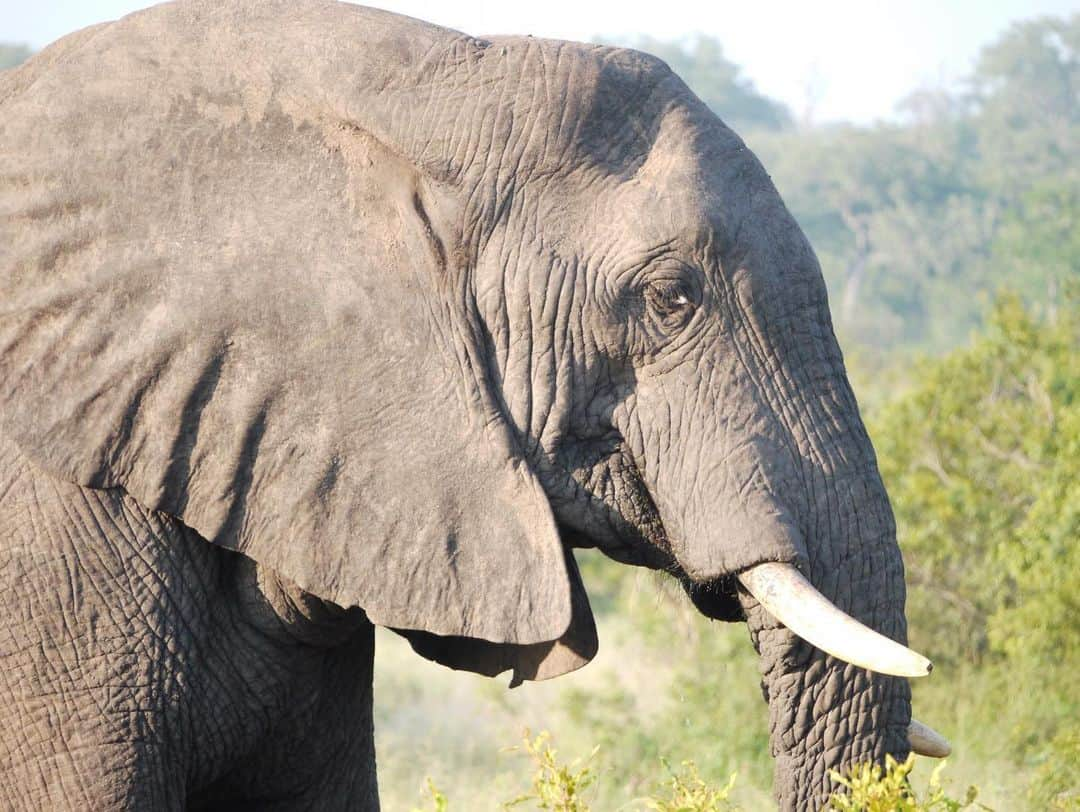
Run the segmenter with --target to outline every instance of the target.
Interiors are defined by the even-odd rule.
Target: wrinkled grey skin
[[[734,574],[763,561],[794,562],[840,609],[905,643],[903,571],[889,505],[832,330],[822,277],[813,253],[755,156],[659,60],[631,51],[523,38],[479,40],[395,15],[326,2],[206,2],[169,4],[70,36],[0,79],[0,766],[0,804],[7,808],[377,808],[371,716],[372,622],[401,631],[421,654],[453,667],[541,680],[577,668],[596,653],[595,631],[570,548],[593,546],[622,561],[671,571],[706,615],[747,621],[761,660],[781,807],[810,809],[828,794],[828,769],[907,752],[908,683],[838,662],[792,636],[735,585]]]

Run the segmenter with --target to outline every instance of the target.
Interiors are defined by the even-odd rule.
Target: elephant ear
[[[562,546],[550,508],[497,404],[456,230],[455,189],[436,184],[361,130],[269,88],[260,100],[220,84],[204,87],[195,79],[205,64],[164,67],[160,42],[117,24],[0,77],[0,429],[43,469],[86,487],[123,489],[146,507],[173,515],[213,543],[242,552],[326,600],[363,608],[378,625],[503,643],[534,644],[560,639],[571,621],[571,590]]]
[[[409,630],[396,630],[409,641],[415,651],[428,659],[457,670],[464,670],[492,677],[512,669],[510,688],[516,687],[526,680],[537,681],[550,679],[581,668],[594,658],[598,649],[597,631],[583,583],[572,552],[566,548],[565,555],[571,585],[572,617],[569,627],[560,639],[529,645],[511,645],[464,637],[442,636],[423,631]]]

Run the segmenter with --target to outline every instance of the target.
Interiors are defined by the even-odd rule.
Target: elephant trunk
[[[909,740],[911,718],[909,676],[926,676],[930,661],[906,647],[904,572],[891,509],[862,422],[817,421],[817,435],[788,433],[762,418],[756,439],[715,455],[720,462],[697,459],[684,509],[660,500],[675,556],[690,581],[690,595],[701,610],[713,617],[745,616],[760,659],[763,692],[770,708],[771,749],[775,759],[776,793],[783,809],[819,809],[836,787],[829,773],[866,761],[883,762],[886,753],[903,760],[911,749],[941,753],[948,745],[923,734],[920,726]],[[738,606],[729,603],[733,589]]]
[[[830,777],[830,770],[841,770],[863,761],[882,761],[887,753],[902,760],[909,752],[910,691],[907,679],[875,672],[833,656],[799,636],[744,587],[738,593],[760,661],[763,689],[770,708],[770,745],[776,761],[775,788],[782,809],[818,809],[837,786]],[[903,569],[894,534],[892,515],[877,473],[855,479],[823,481],[818,484],[829,509],[808,523],[813,536],[806,541],[808,579],[840,611],[891,641],[901,656],[901,666],[925,671],[924,660],[896,643],[906,643]]]
[[[838,358],[817,360],[817,364],[791,364],[783,376],[727,374],[724,381],[755,388],[754,405],[732,418],[736,397],[725,391],[709,392],[709,401],[727,404],[702,451],[677,454],[676,480],[688,495],[682,502],[662,498],[677,488],[659,488],[658,506],[671,533],[673,553],[693,585],[690,594],[705,613],[720,617],[745,616],[760,659],[763,692],[769,704],[771,749],[776,761],[776,793],[783,809],[817,809],[836,787],[829,774],[864,761],[882,762],[887,753],[902,760],[909,753],[910,690],[906,677],[927,674],[930,662],[906,648],[904,572],[891,507],[867,436]],[[724,602],[734,589],[739,607]]]

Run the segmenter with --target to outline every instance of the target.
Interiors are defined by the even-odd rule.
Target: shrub
[[[927,794],[921,798],[912,789],[908,778],[916,759],[913,753],[902,763],[887,755],[885,767],[875,763],[858,765],[843,774],[830,770],[831,778],[844,787],[830,798],[827,809],[836,812],[955,812],[966,809],[989,809],[975,802],[978,793],[975,787],[969,787],[963,801],[949,797],[941,786],[940,775],[947,762],[941,761],[931,774]]]
[[[432,797],[432,806],[430,810],[422,810],[418,808],[414,808],[411,812],[448,812],[449,809],[447,796],[438,789],[430,777],[427,780],[427,788]]]
[[[549,732],[543,731],[534,738],[526,729],[523,744],[516,749],[523,750],[532,760],[536,767],[532,780],[531,790],[506,803],[504,808],[509,808],[533,801],[538,809],[553,812],[588,812],[589,808],[584,796],[589,787],[595,783],[597,777],[590,764],[598,752],[595,748],[586,759],[576,759],[566,764],[560,764],[557,759],[557,752],[551,745]]]
[[[724,787],[718,789],[710,786],[699,775],[695,764],[691,761],[684,761],[679,772],[672,771],[668,762],[662,761],[669,774],[669,779],[658,787],[658,791],[665,796],[644,799],[646,807],[655,812],[737,812],[737,808],[728,803],[728,797],[735,784],[737,775],[733,773]]]

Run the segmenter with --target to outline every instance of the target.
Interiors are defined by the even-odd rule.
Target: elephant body
[[[572,549],[595,546],[618,561],[669,571],[708,617],[746,621],[761,658],[781,806],[808,809],[829,795],[829,769],[909,752],[909,675],[925,673],[925,660],[906,650],[904,574],[891,510],[832,329],[824,283],[812,250],[755,156],[660,60],[630,50],[516,37],[479,39],[400,16],[325,0],[180,0],[68,36],[0,79],[0,468],[1,708],[6,726],[1,782],[11,806],[377,808],[371,724],[372,625],[400,632],[419,654],[448,666],[519,681],[557,677],[594,657],[597,634]],[[801,599],[790,612],[764,576],[778,568]]]
[[[4,764],[0,803],[4,809],[234,809],[244,801],[262,809],[377,809],[372,722],[373,626],[356,610],[348,617],[292,602],[296,593],[260,576],[250,559],[207,544],[178,522],[145,509],[120,491],[89,489],[62,482],[37,470],[6,438],[0,437],[0,519],[3,598],[0,602],[0,698],[0,763]]]

